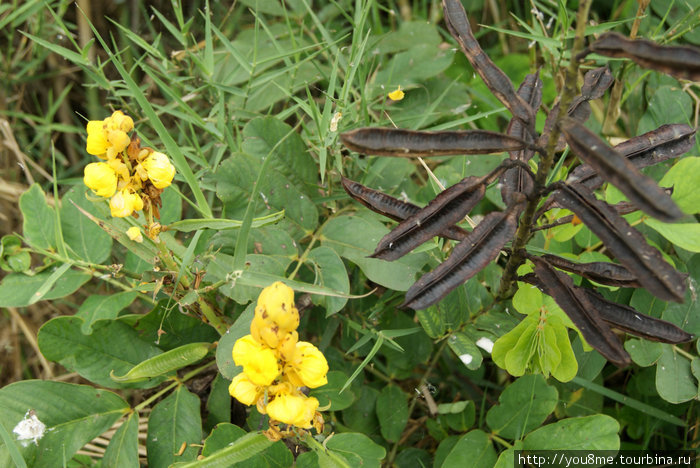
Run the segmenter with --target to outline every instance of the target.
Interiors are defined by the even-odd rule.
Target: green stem
[[[351,468],[344,459],[337,456],[334,452],[327,449],[324,445],[320,443],[307,431],[303,440],[306,444],[317,453],[323,453],[333,460],[336,464],[336,466],[347,468]],[[327,441],[333,436],[331,435],[325,439]]]
[[[206,318],[210,325],[214,327],[219,334],[219,335],[223,335],[228,331],[228,327],[219,317],[213,307],[212,307],[201,297],[197,298],[197,303],[198,303],[203,316]]]
[[[429,364],[426,370],[420,380],[418,387],[419,388],[428,382],[428,378],[448,344],[448,339],[444,339]],[[398,439],[394,445],[393,445],[384,465],[385,466],[392,466],[399,447],[399,441]],[[408,412],[409,418],[412,413],[417,403],[418,397],[421,395],[413,391],[413,395],[409,407]]]
[[[535,189],[537,194],[545,187],[548,175],[552,167],[560,134],[559,124],[567,114],[567,110],[576,93],[579,64],[575,58],[579,52],[583,50],[585,28],[592,0],[587,0],[580,4],[576,20],[576,32],[569,65],[567,69],[563,92],[559,104],[559,112],[554,126],[549,136],[545,152],[541,157],[535,181]],[[518,267],[525,261],[522,251],[531,237],[531,229],[534,223],[534,215],[543,195],[538,195],[529,200],[512,244],[512,253],[505,267],[498,292],[496,296],[498,300],[503,300],[511,294]]]

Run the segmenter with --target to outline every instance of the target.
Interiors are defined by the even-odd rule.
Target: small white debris
[[[472,362],[473,358],[474,357],[469,354],[464,354],[460,356],[459,355],[459,359],[467,366]]]
[[[336,112],[333,116],[330,123],[330,131],[332,132],[336,132],[338,128],[338,124],[342,118],[342,113],[340,112]]]
[[[42,438],[46,431],[46,426],[37,418],[36,414],[33,410],[29,410],[25,415],[24,419],[19,422],[14,428],[13,431],[17,436],[17,440],[21,441],[22,445],[26,447],[29,443],[31,441],[38,445],[38,440]]]
[[[484,350],[489,353],[492,353],[494,342],[488,338],[486,337],[482,337],[477,340],[476,345]]]

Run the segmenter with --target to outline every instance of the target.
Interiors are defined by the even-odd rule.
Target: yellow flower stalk
[[[389,99],[393,101],[398,101],[403,99],[405,95],[404,90],[403,92],[400,85],[399,85],[396,90],[393,91],[388,94]]]
[[[91,189],[96,195],[104,197],[110,197],[117,191],[117,174],[108,164],[100,162],[95,163],[91,163],[86,166],[84,172],[84,184]]]
[[[229,388],[229,393],[241,402],[250,406],[255,405],[261,414],[268,414],[271,419],[270,429],[264,433],[273,441],[292,433],[290,429],[281,432],[276,424],[281,423],[303,429],[316,428],[320,433],[323,428],[323,417],[317,410],[320,403],[315,398],[306,396],[303,387],[316,388],[326,384],[329,367],[323,354],[311,343],[298,341],[299,312],[295,306],[293,290],[281,282],[276,282],[263,290],[258,299],[250,329],[252,333],[236,340],[232,352],[234,363],[243,367],[243,372],[235,377]]]

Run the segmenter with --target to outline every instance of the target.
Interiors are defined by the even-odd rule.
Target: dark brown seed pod
[[[560,183],[552,196],[553,200],[561,206],[574,212],[601,240],[610,253],[634,275],[642,286],[661,299],[669,301],[683,302],[686,288],[684,276],[667,263],[658,250],[649,245],[641,234],[627,223],[610,205],[595,198],[592,192],[585,185]]]
[[[591,113],[591,108],[588,101],[600,98],[612,83],[614,79],[608,67],[603,67],[590,70],[584,75],[584,82],[581,90],[581,94],[575,97],[568,109],[568,116],[583,123],[587,121]],[[538,146],[545,146],[559,113],[559,103],[557,102],[553,107],[547,117],[542,134],[538,142]],[[561,135],[557,144],[556,151],[562,151],[565,147],[566,143],[563,136]]]
[[[541,256],[550,264],[558,268],[578,275],[589,280],[602,284],[613,286],[628,287],[637,288],[641,287],[637,279],[627,268],[622,265],[608,262],[599,262],[579,263],[571,261],[561,257],[549,254]]]
[[[507,151],[516,151],[526,148],[535,148],[533,145],[519,139],[495,132],[483,130],[439,131],[440,132],[417,131],[389,128],[373,128],[369,127],[357,129],[340,134],[340,138],[344,145],[350,149],[363,154],[405,157],[486,154],[499,153]]]
[[[397,221],[402,221],[407,218],[414,215],[422,209],[419,206],[397,199],[376,190],[371,189],[357,182],[341,176],[341,182],[344,189],[351,197],[371,210]],[[440,236],[455,240],[463,240],[469,232],[457,226],[449,226],[439,233]]]
[[[535,268],[534,273],[546,294],[550,295],[577,327],[588,343],[611,362],[620,367],[625,367],[631,363],[630,358],[613,332],[603,321],[600,315],[592,305],[585,294],[575,290],[571,278],[564,273],[558,271],[542,258],[533,256],[529,258],[534,264]]]
[[[507,211],[489,213],[465,239],[456,246],[449,258],[434,270],[424,275],[410,287],[406,294],[405,301],[400,307],[409,307],[416,310],[424,309],[438,302],[451,291],[475,275],[497,257],[501,249],[514,235],[517,225],[517,219],[520,212],[523,199],[521,197],[520,203],[512,205]]]
[[[690,46],[664,46],[645,39],[630,39],[616,32],[607,32],[602,35],[576,58],[580,58],[591,52],[610,57],[622,57],[630,59],[642,67],[660,71],[679,78],[694,81],[700,81],[700,49]]]
[[[654,341],[677,344],[692,340],[694,336],[686,332],[672,323],[642,314],[631,307],[607,300],[603,296],[591,289],[573,286],[576,291],[584,294],[594,308],[606,323],[630,334]],[[543,284],[534,274],[530,273],[517,279],[537,286],[541,291],[546,292]]]
[[[649,340],[674,344],[688,342],[695,337],[670,322],[641,314],[631,307],[610,301],[591,289],[577,287],[576,289],[582,291],[604,320],[611,325],[626,332]]]
[[[513,193],[522,193],[527,196],[531,194],[534,188],[534,183],[531,177],[526,174],[526,170],[521,167],[513,167],[504,172],[500,179],[501,189],[501,196],[507,206],[513,202],[512,197]],[[541,104],[543,83],[539,76],[539,72],[532,74],[528,74],[518,89],[517,94],[527,101],[533,110],[533,112],[537,112]],[[513,136],[528,141],[533,140],[529,133],[523,126],[519,119],[511,119],[507,128],[506,135]],[[527,161],[535,154],[533,150],[509,151],[510,158],[514,160]]]
[[[600,138],[575,119],[565,118],[560,123],[561,129],[568,143],[572,149],[580,158],[597,171],[598,175],[615,186],[643,211],[665,222],[671,222],[681,218],[683,214],[677,206],[665,192],[658,186],[654,180],[642,174],[629,160],[609,146]]]
[[[695,136],[696,130],[685,124],[667,124],[654,130],[632,138],[615,146],[614,150],[623,155],[639,169],[656,164],[669,159],[679,157],[691,149],[695,144]],[[582,164],[574,169],[569,175],[568,180],[581,183],[594,190],[601,186],[604,182],[593,168],[587,164]]]
[[[526,101],[516,93],[511,81],[507,76],[486,54],[482,49],[472,33],[466,13],[462,4],[459,0],[443,0],[443,6],[446,25],[452,36],[456,39],[470,63],[492,93],[506,106],[513,116],[520,120],[532,135],[534,135],[534,111]]]
[[[482,178],[468,177],[448,188],[439,194],[425,207],[401,222],[390,232],[381,239],[371,257],[391,261],[399,258],[461,220],[484,196],[487,187]]]

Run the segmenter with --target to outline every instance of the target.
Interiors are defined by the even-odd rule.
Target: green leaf
[[[700,157],[685,157],[676,163],[663,177],[659,183],[660,186],[667,187],[673,187],[673,192],[671,197],[676,203],[682,211],[688,214],[695,214],[700,212],[700,193],[697,189],[700,185]]]
[[[309,251],[308,258],[313,264],[316,275],[316,279],[314,283],[333,290],[348,294],[350,288],[348,275],[343,262],[334,250],[328,247],[322,246]],[[329,316],[341,310],[347,302],[347,297],[319,296],[318,301],[319,305],[326,308],[326,316]]]
[[[514,348],[520,339],[521,336],[530,328],[538,322],[533,317],[529,316],[519,322],[512,330],[501,336],[494,344],[492,351],[492,359],[497,365],[503,369],[506,369],[506,357]]]
[[[130,468],[139,466],[138,437],[138,430],[139,418],[137,413],[133,412],[127,416],[125,420],[112,437],[103,457],[102,462],[103,466],[119,468]]]
[[[360,466],[370,468],[374,467],[379,468],[381,461],[386,455],[386,450],[381,446],[377,444],[364,434],[356,433],[339,433],[327,438],[325,443],[325,447],[334,453],[339,454],[349,462],[349,466],[357,467]]]
[[[85,334],[91,334],[93,324],[101,320],[112,320],[118,317],[119,312],[130,305],[137,296],[138,293],[131,291],[123,291],[125,292],[116,293],[104,296],[102,295],[91,295],[82,303],[74,317],[79,317],[84,320],[81,331]]]
[[[56,222],[54,211],[48,205],[43,191],[38,184],[35,183],[25,192],[20,197],[19,204],[23,217],[23,234],[28,244],[44,249],[49,249],[56,248],[55,226]]]
[[[416,316],[423,329],[430,338],[435,339],[441,337],[446,331],[447,327],[443,319],[440,310],[437,306],[432,306],[428,308],[416,311]]]
[[[646,111],[639,121],[636,134],[641,134],[655,129],[664,124],[671,122],[688,123],[692,121],[693,115],[693,103],[691,97],[679,86],[661,85],[653,93],[646,107]]]
[[[325,224],[321,237],[322,244],[332,248],[341,256],[355,263],[371,281],[393,290],[406,291],[415,281],[416,275],[420,270],[427,260],[427,255],[423,253],[407,255],[398,260],[392,262],[366,257],[373,252],[378,242],[389,230],[377,220],[354,215],[342,215],[332,219]]]
[[[112,379],[118,382],[136,382],[168,374],[180,369],[198,362],[206,356],[212,347],[211,343],[190,343],[144,360],[132,368],[124,376],[117,376],[114,372],[110,373]]]
[[[448,339],[448,345],[452,350],[465,365],[469,370],[477,370],[481,365],[483,360],[483,356],[472,339],[469,336],[462,332],[453,332]]]
[[[204,458],[188,463],[178,463],[173,467],[182,468],[217,468],[250,467],[254,468],[261,467],[291,466],[294,458],[284,444],[280,441],[274,443],[258,432],[247,433],[233,424],[221,424],[216,427],[205,441],[205,445],[202,454]]]
[[[30,466],[37,468],[55,468],[58,454],[61,458],[70,459],[74,453],[90,441],[104,432],[125,413],[129,410],[129,406],[121,397],[107,390],[97,389],[90,386],[49,381],[25,380],[8,385],[0,390],[0,423],[10,432],[26,417],[29,410],[33,410],[37,417],[47,428],[42,438],[38,440],[38,446],[31,442],[25,447],[20,447],[23,456]]]
[[[129,369],[145,360],[162,352],[156,347],[141,340],[137,332],[132,328],[118,321],[95,324],[92,335],[84,335],[81,331],[83,320],[77,317],[63,316],[49,320],[40,329],[37,337],[39,348],[46,359],[58,362],[69,370],[77,372],[85,378],[99,385],[111,388],[122,388],[127,387],[146,388],[158,385],[163,379],[157,379],[137,384],[127,384],[115,383],[109,376],[111,371],[120,374],[126,373]]]
[[[663,348],[661,343],[635,338],[630,338],[624,344],[624,348],[630,355],[635,364],[644,367],[650,366],[657,362],[661,356]]]
[[[475,406],[473,401],[461,401],[453,403],[445,404],[445,403],[438,405],[438,413],[443,415],[449,427],[455,431],[460,432],[464,432],[474,424],[475,420]]]
[[[675,404],[684,402],[692,399],[696,397],[698,392],[698,384],[691,371],[691,364],[690,360],[676,352],[671,344],[662,344],[663,350],[656,367],[656,388],[660,396],[665,400]]]
[[[538,315],[541,307],[542,307],[544,299],[542,292],[535,286],[526,283],[518,282],[518,288],[512,300],[513,306],[519,313],[527,315],[536,313]]]
[[[232,350],[235,343],[239,338],[250,334],[250,326],[253,320],[256,302],[253,302],[247,306],[244,312],[240,315],[229,329],[221,338],[217,347],[216,354],[216,359],[218,368],[222,375],[228,379],[231,380],[242,371],[242,367],[234,365],[232,354]]]
[[[41,286],[37,290],[32,296],[29,302],[29,305],[33,304],[41,300],[52,288],[58,281],[71,267],[71,263],[65,263],[52,270],[51,274]]]
[[[0,285],[0,307],[25,307],[31,303],[32,299],[35,295],[49,279],[53,273],[52,268],[32,276],[28,276],[21,273],[13,273],[6,276]],[[68,270],[62,276],[60,281],[54,283],[51,289],[43,295],[42,300],[51,300],[61,298],[72,294],[92,277],[91,275],[74,270]]]
[[[242,221],[227,219],[221,219],[214,218],[210,219],[188,219],[175,222],[167,226],[168,230],[187,232],[195,231],[201,229],[210,229],[220,231],[230,229],[238,229],[242,225]],[[250,228],[258,228],[266,225],[275,223],[283,219],[285,212],[282,210],[263,217],[254,218]]]
[[[662,222],[652,218],[645,218],[644,223],[658,232],[672,243],[684,249],[695,253],[700,252],[700,223],[677,223],[671,224]]]
[[[361,432],[367,434],[378,433],[379,429],[379,422],[377,418],[376,407],[379,391],[364,384],[360,389],[360,394],[353,404],[342,412],[344,425],[354,432]]]
[[[387,441],[394,442],[398,441],[408,421],[408,407],[405,394],[397,385],[388,385],[383,388],[378,397],[376,407],[377,416],[379,421],[381,434]]]
[[[567,382],[574,378],[578,371],[578,363],[571,344],[566,327],[562,324],[554,324],[552,319],[557,318],[553,316],[548,321],[552,326],[556,339],[556,346],[561,356],[559,364],[556,368],[552,369],[552,376],[561,382]]]
[[[339,411],[350,407],[356,399],[356,395],[351,387],[345,388],[341,394],[341,390],[348,379],[347,375],[340,371],[331,371],[327,373],[328,383],[321,387],[311,390],[310,396],[317,398],[321,407],[331,405],[329,411]]]
[[[489,468],[493,467],[497,459],[496,453],[487,434],[480,430],[473,430],[460,437],[450,451],[440,466],[446,468],[454,467]]]
[[[613,418],[606,415],[599,414],[590,416],[564,419],[537,429],[526,436],[523,442],[523,450],[617,450],[621,447],[618,433],[620,429],[619,423]]]
[[[558,393],[555,387],[549,386],[541,375],[527,375],[518,379],[507,387],[499,397],[499,405],[492,407],[488,412],[486,418],[487,425],[497,434],[508,439],[519,439],[532,430],[540,426],[554,409],[558,400]]]
[[[199,450],[195,444],[201,444],[202,432],[200,410],[200,399],[186,389],[184,385],[179,385],[177,389],[154,406],[148,421],[148,435],[146,443],[148,456],[148,465],[157,467],[162,466],[169,466],[176,462],[195,461]],[[186,443],[186,449],[180,454],[181,446]]]
[[[91,263],[100,264],[109,258],[113,243],[112,238],[97,225],[79,211],[75,205],[98,217],[94,204],[87,199],[83,190],[73,188],[62,198],[60,212],[61,226],[64,241],[80,259]]]
[[[520,376],[524,374],[529,364],[531,359],[535,354],[537,350],[537,321],[532,315],[525,318],[526,326],[512,349],[505,354],[505,368],[512,376]]]

